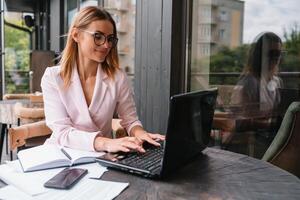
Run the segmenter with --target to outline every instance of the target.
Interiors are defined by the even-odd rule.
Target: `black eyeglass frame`
[[[106,36],[102,33],[97,31],[95,32],[90,31],[83,29],[79,29],[82,31],[88,33],[93,36],[94,40],[94,44],[97,46],[101,46],[101,45],[105,44],[106,40],[110,46],[108,47],[112,48],[116,46],[118,42],[118,38],[113,35],[114,34]],[[96,40],[97,34],[103,37],[104,37],[104,39],[102,43],[97,43]],[[111,37],[113,40],[114,41],[110,41]]]

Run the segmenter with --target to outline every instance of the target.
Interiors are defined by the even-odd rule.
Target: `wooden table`
[[[146,199],[160,200],[179,199],[212,199],[216,200],[227,199],[281,199],[300,199],[300,180],[293,175],[268,163],[248,156],[212,148],[207,148],[195,161],[189,164],[170,177],[164,180],[152,180],[111,170],[103,175],[102,179],[112,181],[129,182],[131,185],[116,198],[121,200]]]
[[[291,200],[300,198],[300,179],[289,173],[266,162],[243,155],[212,148],[207,148],[197,159],[175,173],[170,177],[164,180],[153,180],[117,171],[110,170],[103,175],[101,179],[111,181],[126,182],[130,183],[129,187],[119,195],[116,199],[125,200],[138,200],[142,199],[157,200],[195,200],[204,199],[219,200],[231,199],[235,200],[256,199],[266,199],[279,200],[286,199]],[[0,181],[0,187],[6,185]]]

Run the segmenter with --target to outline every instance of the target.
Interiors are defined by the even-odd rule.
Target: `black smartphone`
[[[71,187],[75,185],[75,183],[79,181],[82,177],[87,174],[88,170],[87,169],[75,168],[65,168],[65,169],[61,171],[45,183],[44,182],[44,187],[50,188],[63,189],[70,189]]]

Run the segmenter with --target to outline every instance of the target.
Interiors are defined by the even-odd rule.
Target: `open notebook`
[[[19,151],[17,155],[22,167],[24,172],[26,172],[46,169],[59,167],[70,166],[74,165],[79,164],[94,162],[96,157],[103,155],[105,153],[99,152],[94,152],[84,151],[63,147],[52,145],[40,145],[32,148]]]

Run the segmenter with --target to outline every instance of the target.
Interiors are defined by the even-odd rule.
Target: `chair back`
[[[271,163],[299,177],[300,179],[300,102],[293,102],[289,107],[284,117],[281,125],[273,141],[267,150],[262,159]]]
[[[36,122],[19,126],[20,127],[10,128],[9,131],[9,138],[10,146],[11,150],[14,150],[19,147],[26,145],[27,143],[31,143],[29,146],[34,146],[43,144],[48,137],[49,137],[52,132],[46,125],[45,121],[38,121],[40,122]],[[38,140],[33,138],[39,138]]]
[[[24,99],[30,99],[30,96],[34,94],[31,93],[21,93],[17,94],[4,94],[3,96],[3,100],[9,100]]]

